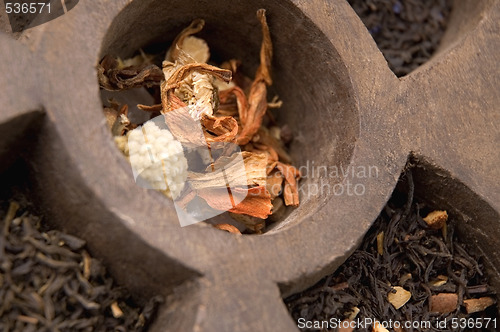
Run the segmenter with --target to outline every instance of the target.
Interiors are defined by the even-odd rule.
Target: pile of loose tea
[[[434,210],[414,200],[414,188],[411,169],[405,173],[399,185],[405,192],[396,191],[364,239],[360,248],[333,274],[328,276],[306,291],[289,297],[285,301],[295,321],[317,321],[315,330],[335,331],[335,325],[346,326],[339,331],[355,331],[347,325],[355,321],[402,322],[399,329],[395,324],[390,330],[397,331],[496,331],[497,319],[496,296],[488,285],[488,280],[480,258],[468,244],[461,243],[454,231],[456,224],[445,211]],[[404,322],[425,322],[431,326],[403,330]],[[371,326],[355,329],[357,331],[389,331],[382,326]],[[336,322],[328,327],[321,323],[332,319]],[[474,322],[481,322],[482,328]]]
[[[388,62],[391,69],[398,77],[406,75],[427,61],[438,47],[442,36],[445,30],[452,6],[452,0],[428,0],[424,1],[414,0],[347,0],[351,5],[368,29]]]
[[[217,66],[209,64],[210,50],[205,40],[194,36],[203,29],[205,22],[201,19],[195,20],[177,36],[165,54],[161,54],[162,64],[155,63],[159,56],[142,53],[132,58],[123,60],[116,56],[106,55],[98,66],[98,76],[101,89],[109,91],[122,91],[141,88],[148,93],[153,102],[148,105],[141,104],[131,105],[112,101],[104,110],[109,127],[118,146],[133,165],[141,165],[141,178],[153,188],[160,191],[184,208],[196,201],[197,210],[200,204],[221,212],[228,211],[233,219],[231,223],[215,224],[217,228],[235,233],[261,233],[268,222],[278,220],[284,213],[286,206],[299,206],[298,181],[302,175],[293,165],[286,146],[293,138],[290,128],[278,126],[270,109],[277,109],[283,105],[276,95],[268,101],[268,87],[272,85],[271,64],[273,51],[271,37],[264,9],[259,9],[256,14],[261,26],[262,40],[259,59],[260,63],[252,80],[239,70],[241,62],[233,58]],[[203,167],[195,168],[188,160],[201,160]],[[161,115],[168,128],[162,128],[162,124],[153,122]],[[140,114],[134,114],[135,121],[129,113],[133,105]],[[198,147],[208,147],[210,154],[203,154],[204,150]],[[224,172],[214,172],[224,165]],[[233,205],[227,207],[228,195]],[[160,157],[174,155],[175,158]],[[228,148],[231,144],[238,149]],[[234,160],[241,157],[241,163]],[[237,201],[236,196],[243,197]]]
[[[125,289],[116,286],[99,261],[89,255],[85,249],[85,241],[71,235],[55,230],[41,231],[41,219],[26,213],[18,215],[19,204],[13,202],[4,216],[0,228],[0,331],[28,332],[29,331],[144,331],[155,313],[157,305],[163,300],[159,297],[155,297],[142,309],[136,306]]]

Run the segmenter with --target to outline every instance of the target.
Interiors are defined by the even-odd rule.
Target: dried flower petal
[[[246,117],[248,108],[248,102],[246,98],[245,94],[241,88],[235,86],[235,87],[220,92],[219,95],[220,103],[225,105],[233,94],[236,98],[238,111],[240,122],[244,125],[246,121]]]
[[[288,164],[292,164],[292,159],[285,149],[283,143],[279,140],[272,136],[267,128],[261,127],[257,133],[258,137],[257,143],[265,145],[272,148],[278,155],[280,161]]]
[[[271,213],[272,206],[269,192],[262,186],[251,188],[248,189],[238,188],[231,189],[237,195],[242,195],[247,194],[246,198],[235,207],[229,210],[230,212],[247,215],[263,219],[267,218]],[[225,211],[227,206],[227,197],[228,193],[227,188],[221,188],[217,189],[207,189],[199,191],[198,195],[206,201],[208,205],[217,210]]]
[[[206,173],[197,173],[191,172],[189,175],[189,181],[193,189],[200,191],[207,189],[222,189],[226,190],[227,183],[231,183],[231,190],[235,187],[245,188],[248,186],[266,186],[266,171],[267,159],[266,155],[247,152],[241,152],[241,160],[240,155],[234,154],[228,157],[223,156],[216,160],[211,167],[214,169],[224,169],[224,172],[211,172],[208,169]],[[241,172],[244,166],[245,172]],[[243,165],[240,164],[243,160]]]
[[[238,124],[236,120],[232,117],[228,116],[216,117],[208,115],[204,115],[201,120],[203,126],[206,130],[205,133],[205,137],[208,143],[213,142],[234,142],[236,136],[238,131]]]
[[[281,220],[284,215],[286,211],[286,209],[285,205],[283,201],[280,197],[276,197],[272,202],[273,206],[271,212],[271,214],[268,219],[271,221],[277,221]]]
[[[185,39],[194,34],[197,33],[203,29],[205,21],[201,19],[196,19],[176,37],[172,45],[168,51],[166,56],[166,60],[173,62],[177,61],[179,58],[179,50],[183,49]],[[207,62],[205,61],[196,61],[199,62]]]
[[[280,162],[277,162],[276,167],[283,174],[285,179],[284,194],[285,204],[288,206],[298,206],[299,204],[298,186],[297,181],[301,177],[299,170],[292,166],[284,164]]]
[[[137,104],[137,107],[142,110],[148,112],[161,112],[162,110],[162,106],[161,104],[157,104],[149,106],[147,105]]]
[[[152,65],[120,68],[117,59],[109,55],[106,55],[97,67],[98,73],[99,83],[101,87],[107,90],[114,91],[146,86],[146,87],[150,87],[161,84],[159,83],[165,78],[162,71],[157,65]]]
[[[281,191],[282,191],[283,177],[282,173],[279,170],[275,169],[267,176],[266,184],[266,188],[269,192],[271,196],[271,199],[273,199],[280,195]]]
[[[229,82],[231,79],[231,71],[221,69],[207,64],[197,63],[191,63],[180,67],[165,81],[161,85],[161,95],[163,110],[164,113],[176,108],[172,108],[173,96],[173,90],[179,87],[186,76],[193,72],[205,73],[219,78],[225,81]],[[201,113],[198,115],[201,116]]]
[[[242,224],[249,230],[258,234],[262,233],[262,229],[266,226],[265,225],[266,220],[256,217],[250,216],[243,214],[232,213],[230,212],[229,214],[233,219]]]
[[[248,100],[249,107],[244,114],[240,114],[243,128],[240,133],[237,141],[239,145],[244,145],[248,143],[261,126],[262,120],[267,110],[267,85],[271,85],[272,81],[270,73],[271,69],[272,49],[272,44],[264,10],[261,9],[256,13],[261,23],[263,39],[262,41],[260,55],[260,64],[257,70],[255,78],[250,89]]]
[[[214,225],[215,228],[226,231],[230,233],[237,234],[241,234],[241,232],[235,226],[228,224],[218,224]]]

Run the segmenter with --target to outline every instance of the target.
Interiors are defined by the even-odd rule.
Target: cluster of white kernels
[[[181,143],[174,138],[168,129],[163,129],[159,127],[152,121],[148,121],[142,126],[131,131],[128,136],[128,145],[130,156],[130,161],[135,173],[150,184],[153,189],[170,191],[171,197],[175,199],[182,192],[187,178],[187,161],[184,155]]]

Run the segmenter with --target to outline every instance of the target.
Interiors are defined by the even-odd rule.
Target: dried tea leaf
[[[157,65],[152,65],[120,68],[119,64],[117,59],[109,55],[106,55],[97,67],[99,83],[101,87],[107,90],[114,91],[140,87],[144,86],[149,87],[159,85],[164,78],[163,72]]]

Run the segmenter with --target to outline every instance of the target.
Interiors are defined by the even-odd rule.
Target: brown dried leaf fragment
[[[375,321],[375,323],[373,325],[372,332],[389,332],[389,330],[384,327],[379,321]]]
[[[430,312],[436,312],[442,314],[450,313],[456,310],[458,303],[458,295],[454,293],[439,293],[439,294],[431,296],[430,300]]]
[[[267,157],[265,154],[246,152],[248,151],[242,151],[241,155],[243,159],[245,168],[245,172],[247,177],[247,184],[250,186],[265,186],[267,189],[267,174],[266,169],[268,161],[267,162]]]
[[[246,120],[245,116],[246,116],[249,105],[245,94],[241,88],[235,86],[235,87],[219,92],[219,98],[221,106],[228,104],[230,101],[230,97],[234,95],[236,98],[237,106],[240,122],[245,125]]]
[[[236,136],[238,132],[238,125],[237,120],[230,116],[213,116],[205,114],[201,119],[202,126],[206,129],[205,133],[205,137],[208,143],[213,142],[234,142]]]
[[[183,144],[198,147],[206,146],[207,143],[198,121],[195,121],[190,115],[186,106],[176,95],[172,94],[170,98],[171,104],[170,102],[171,109],[166,112],[163,108],[162,113],[165,117],[165,121],[170,131],[174,138]],[[196,129],[200,128],[200,130]]]
[[[262,41],[260,55],[260,64],[257,70],[255,78],[252,84],[248,98],[249,107],[244,114],[240,114],[243,129],[240,133],[237,141],[239,145],[244,145],[248,143],[261,126],[263,118],[267,110],[267,86],[272,84],[272,79],[270,74],[271,70],[272,48],[272,44],[269,29],[267,23],[264,9],[259,9],[257,12],[257,16],[261,22],[263,39]]]
[[[239,188],[233,188],[232,191],[236,196],[243,195],[247,195],[245,199],[237,205],[229,210],[229,212],[251,216],[263,219],[267,218],[271,213],[272,205],[269,192],[262,186],[247,189]],[[228,192],[227,188],[218,188],[216,189],[206,189],[198,192],[198,195],[202,198],[214,209],[223,211],[227,210],[227,202]]]
[[[266,221],[267,220],[256,217],[246,215],[242,214],[232,213],[230,212],[229,214],[233,219],[242,224],[249,230],[257,234],[261,234],[265,226]]]
[[[131,124],[130,120],[128,118],[128,105],[124,104],[118,112],[117,112],[115,120],[111,128],[111,133],[112,131],[113,136],[122,136],[125,132],[125,131]]]
[[[238,153],[230,156],[221,156],[207,169],[207,173],[189,173],[189,181],[192,188],[198,191],[202,191],[206,189],[223,189],[227,191],[227,183],[231,183],[231,187],[240,187],[245,188],[248,186],[266,186],[266,174],[267,156],[263,154],[258,154],[245,151],[241,153],[241,160]],[[212,172],[212,169],[217,170],[224,169],[224,172]],[[244,166],[245,171],[242,171]],[[243,160],[243,166],[241,163]]]
[[[215,224],[214,227],[221,230],[231,233],[236,234],[241,234],[241,232],[235,226],[228,224]]]
[[[399,309],[410,300],[411,296],[411,292],[410,292],[403,288],[399,286],[396,286],[392,288],[395,292],[393,293],[392,291],[388,293],[387,298],[389,302],[393,305],[395,309]]]
[[[468,314],[472,314],[472,313],[484,311],[485,309],[494,304],[495,304],[495,300],[491,297],[480,297],[482,298],[472,299],[463,300],[465,308]]]
[[[113,317],[117,318],[121,318],[124,314],[123,312],[116,301],[114,301],[111,305],[110,307],[112,312]]]
[[[162,106],[161,104],[157,104],[148,106],[148,105],[137,104],[137,107],[142,110],[148,112],[161,112],[162,110]]]
[[[382,256],[384,253],[384,248],[383,244],[384,240],[384,233],[383,231],[379,233],[378,233],[376,238],[377,240],[377,251],[380,256]]]
[[[279,170],[275,169],[271,171],[267,177],[266,182],[266,188],[269,192],[271,196],[271,199],[273,199],[280,195],[280,194],[282,190],[283,179],[283,175]]]
[[[106,55],[97,67],[99,83],[101,87],[107,90],[114,91],[122,90],[146,86],[149,87],[159,85],[164,78],[163,72],[157,65],[151,65],[120,68],[118,61],[114,56]]]
[[[203,19],[195,19],[189,26],[182,30],[179,34],[175,39],[167,53],[166,58],[168,61],[175,62],[179,57],[179,52],[182,48],[185,39],[190,36],[199,32],[203,29],[205,22]]]
[[[286,211],[286,208],[283,201],[280,197],[275,197],[272,201],[273,206],[271,211],[271,215],[269,216],[268,220],[273,221],[273,222],[280,221],[284,215]]]
[[[446,223],[448,219],[448,215],[446,211],[432,211],[424,218],[423,219],[431,229],[441,229]]]
[[[259,143],[272,148],[278,155],[280,161],[288,164],[292,164],[292,159],[286,150],[282,142],[274,137],[272,135],[268,129],[262,126],[258,131],[256,137],[258,137],[257,143]]]
[[[299,204],[298,181],[301,176],[300,171],[294,167],[280,162],[276,162],[276,167],[284,176],[285,180],[284,191],[284,198],[286,206],[298,206]]]
[[[230,81],[232,76],[231,71],[222,69],[217,67],[202,63],[190,63],[177,68],[175,71],[167,80],[162,82],[161,87],[161,95],[163,112],[168,112],[176,109],[174,103],[175,100],[173,90],[179,87],[183,84],[183,80],[191,73],[195,71],[204,74],[208,74],[221,79],[226,82]]]
[[[337,331],[340,332],[353,332],[355,328],[356,324],[356,322],[352,320],[348,319],[344,320],[340,323],[340,326]]]

